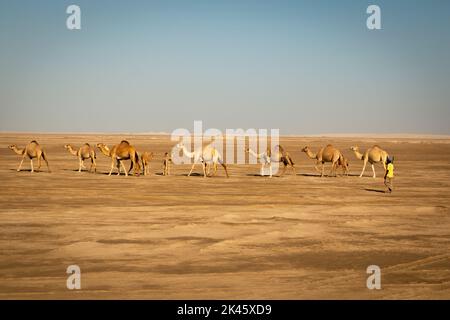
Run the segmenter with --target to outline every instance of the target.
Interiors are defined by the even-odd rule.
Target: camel
[[[141,161],[143,169],[143,172],[144,176],[150,174],[150,162],[152,159],[154,154],[152,153],[154,152],[143,152],[141,156]]]
[[[264,169],[267,165],[269,168],[269,176],[271,177],[273,176],[272,171],[272,162],[283,163],[284,167],[283,166],[283,171],[280,176],[284,175],[288,165],[292,168],[294,175],[296,175],[296,173],[293,160],[292,159],[288,152],[286,152],[282,146],[278,145],[274,148],[275,152],[272,152],[269,147],[265,152],[259,154],[248,148],[244,151],[251,154],[257,158],[263,160],[261,164],[260,175],[264,177]]]
[[[166,152],[164,156],[163,163],[163,176],[169,176],[170,174],[170,167],[172,163],[172,160],[170,154]]]
[[[364,165],[360,177],[362,177],[365,171],[366,166],[368,162],[370,163],[372,168],[373,174],[373,178],[376,178],[376,174],[374,164],[381,162],[383,165],[385,172],[386,170],[386,161],[389,156],[387,152],[379,147],[378,145],[374,145],[374,146],[368,149],[364,153],[360,153],[358,146],[354,146],[350,148],[354,153],[357,158],[364,161]]]
[[[348,173],[348,162],[339,150],[329,144],[325,147],[320,149],[317,153],[313,153],[307,146],[302,149],[302,152],[305,152],[309,158],[316,160],[315,169],[319,172],[321,172],[321,177],[325,176],[324,175],[324,166],[325,162],[332,162],[331,170],[328,176],[331,176],[336,173],[337,166],[342,166],[343,172]],[[320,162],[323,165],[320,171],[317,166]]]
[[[192,167],[188,175],[189,177],[192,173],[194,168],[197,163],[201,163],[203,168],[203,175],[205,178],[210,175],[208,169],[208,175],[206,171],[208,164],[212,164],[214,168],[214,172],[213,176],[215,176],[217,172],[218,163],[224,168],[227,178],[229,177],[226,164],[225,164],[221,155],[217,149],[210,144],[203,148],[203,150],[198,150],[193,152],[189,152],[182,142],[176,145],[186,156],[194,160]]]
[[[13,150],[15,153],[22,156],[22,159],[17,170],[19,172],[20,172],[24,160],[27,156],[30,160],[31,168],[31,172],[34,173],[33,158],[37,158],[38,164],[38,171],[41,166],[41,158],[45,161],[47,166],[48,172],[51,172],[49,167],[48,160],[45,150],[43,150],[37,141],[33,140],[23,149],[18,149],[16,145],[9,145],[9,149]]]
[[[111,165],[111,169],[108,175],[110,176],[114,168],[114,163],[116,162],[118,173],[117,175],[120,175],[122,166],[126,176],[128,176],[128,174],[134,166],[134,174],[139,176],[140,172],[139,156],[135,148],[126,140],[122,140],[120,144],[116,145],[110,149],[106,145],[102,143],[98,143],[97,146],[101,152],[112,160]],[[131,165],[129,171],[127,171],[123,163],[123,160],[131,160]]]
[[[79,161],[79,167],[78,172],[81,172],[82,168],[86,169],[85,165],[84,164],[84,160],[90,159],[91,161],[91,165],[89,169],[90,173],[94,167],[94,173],[96,173],[96,153],[94,148],[87,143],[86,143],[82,146],[77,150],[74,149],[71,144],[67,144],[64,146],[72,155],[77,156],[77,157]]]

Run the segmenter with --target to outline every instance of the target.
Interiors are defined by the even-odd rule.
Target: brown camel
[[[140,172],[139,156],[135,148],[127,141],[123,140],[120,144],[116,145],[110,149],[106,145],[102,143],[98,143],[97,146],[102,153],[106,156],[111,158],[111,169],[109,173],[109,177],[111,175],[114,168],[114,164],[116,163],[118,171],[118,175],[120,175],[122,167],[127,177],[129,172],[134,166],[134,174],[139,176]],[[131,160],[131,165],[129,171],[127,171],[123,163],[123,160]]]
[[[386,161],[389,156],[387,152],[379,147],[378,145],[374,145],[374,146],[368,149],[363,153],[359,153],[359,149],[356,145],[350,148],[354,153],[357,158],[364,161],[364,164],[360,177],[362,177],[365,171],[366,166],[368,162],[370,163],[372,168],[373,174],[373,178],[376,178],[376,174],[374,166],[375,163],[382,163],[385,171],[386,171]]]
[[[45,152],[41,147],[37,141],[33,140],[29,144],[28,143],[24,149],[18,149],[16,145],[11,145],[10,144],[9,149],[13,150],[15,153],[22,156],[22,159],[17,170],[18,172],[21,171],[21,167],[25,158],[28,157],[30,160],[31,168],[31,172],[34,172],[33,159],[33,158],[37,158],[38,164],[38,170],[40,169],[41,165],[41,159],[43,159],[46,163],[48,170],[48,172],[51,172],[49,166],[48,162],[48,158]]]
[[[79,162],[79,168],[78,172],[81,172],[82,168],[86,169],[85,165],[84,164],[84,160],[90,159],[91,161],[91,165],[89,169],[90,173],[94,167],[94,173],[96,173],[96,153],[94,148],[87,143],[86,143],[77,150],[74,149],[72,145],[68,144],[64,146],[70,153],[78,158]]]
[[[331,162],[332,166],[330,171],[329,176],[336,175],[337,166],[342,166],[345,173],[349,172],[348,171],[348,162],[343,156],[341,152],[330,144],[325,147],[320,149],[317,153],[313,153],[307,146],[302,149],[302,152],[305,152],[309,158],[316,160],[315,169],[319,172],[321,172],[321,177],[325,176],[324,175],[324,166],[325,162]],[[317,166],[320,162],[323,165],[320,171]]]
[[[150,174],[150,162],[153,158],[153,152],[143,152],[141,156],[141,161],[143,169],[143,173],[145,176],[149,174]]]

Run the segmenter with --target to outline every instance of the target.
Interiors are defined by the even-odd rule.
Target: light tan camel
[[[172,160],[170,154],[166,152],[164,156],[163,163],[163,176],[169,176],[170,174],[170,169],[172,162]]]
[[[189,152],[182,142],[176,145],[186,156],[194,160],[192,167],[188,175],[189,176],[191,175],[194,168],[196,164],[201,163],[203,168],[203,174],[205,178],[209,175],[209,171],[207,175],[206,169],[208,164],[212,164],[214,168],[214,172],[213,176],[215,176],[217,172],[218,163],[224,168],[227,178],[229,177],[226,164],[225,164],[221,155],[217,149],[210,144],[200,150],[196,150],[195,152]]]
[[[43,159],[46,163],[48,170],[48,172],[51,172],[49,166],[48,162],[48,158],[45,152],[38,143],[37,141],[33,140],[29,144],[28,143],[24,149],[18,149],[16,145],[11,145],[10,144],[9,149],[13,150],[15,153],[22,156],[22,159],[17,170],[18,172],[21,171],[21,168],[24,160],[27,156],[30,160],[31,168],[31,172],[34,172],[33,159],[33,158],[37,158],[38,164],[38,170],[40,169],[41,165],[41,159]]]
[[[102,153],[107,157],[111,158],[111,169],[109,173],[109,177],[111,175],[114,168],[114,164],[116,163],[118,171],[118,175],[120,175],[122,167],[127,177],[129,172],[134,166],[134,174],[139,176],[140,172],[139,156],[135,148],[127,141],[123,140],[120,144],[114,146],[110,150],[104,143],[98,143],[97,146]],[[129,171],[127,171],[123,163],[123,160],[131,160],[131,165]]]
[[[85,165],[84,164],[84,160],[90,159],[91,161],[91,165],[89,169],[90,173],[94,167],[94,173],[96,173],[96,153],[94,147],[91,146],[87,143],[86,143],[77,150],[74,149],[72,145],[68,144],[64,146],[70,153],[78,158],[79,162],[79,167],[78,172],[81,172],[82,168],[86,169]]]
[[[284,175],[288,165],[292,168],[294,175],[296,175],[295,166],[294,168],[294,163],[289,153],[285,151],[281,145],[274,146],[274,152],[268,147],[266,151],[260,154],[255,152],[249,148],[246,148],[246,152],[253,155],[258,159],[262,159],[260,174],[262,176],[264,176],[264,167],[269,166],[269,177],[272,177],[272,163],[274,162],[279,163],[283,163],[284,167],[282,172],[280,176]]]
[[[141,154],[141,161],[143,169],[143,172],[144,176],[150,174],[150,162],[153,158],[153,152],[145,152]]]
[[[302,152],[305,152],[309,158],[316,160],[315,169],[319,172],[321,172],[321,177],[325,176],[324,175],[324,166],[325,162],[331,162],[332,166],[330,171],[329,176],[336,175],[337,166],[342,166],[345,173],[349,172],[348,171],[348,161],[345,159],[340,151],[331,145],[330,144],[325,147],[320,149],[317,153],[313,153],[307,146],[302,149]],[[320,171],[317,167],[319,163],[323,165]]]
[[[354,153],[357,158],[364,161],[364,164],[360,177],[362,177],[365,171],[366,166],[368,162],[370,163],[372,168],[373,174],[373,178],[376,178],[376,174],[374,166],[375,162],[376,163],[382,162],[385,172],[386,170],[386,161],[389,155],[388,154],[385,150],[381,149],[378,145],[374,145],[374,146],[368,149],[363,153],[360,153],[358,146],[354,146],[350,148]]]

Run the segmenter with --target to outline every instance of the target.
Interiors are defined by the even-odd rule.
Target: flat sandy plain
[[[280,140],[297,164],[297,175],[269,178],[258,177],[258,165],[231,165],[229,180],[220,170],[218,177],[204,179],[199,176],[186,177],[189,165],[173,166],[173,177],[160,176],[162,154],[170,150],[172,144],[168,136],[125,135],[23,134],[2,133],[0,139],[0,299],[46,299],[119,298],[160,299],[412,299],[420,298],[450,299],[450,139],[419,138],[285,137]],[[65,143],[117,143],[126,138],[141,151],[152,151],[158,154],[152,164],[152,175],[144,177],[106,176],[111,161],[98,152],[98,174],[77,173],[77,159],[62,148]],[[372,179],[370,166],[364,178],[358,178],[362,165],[348,148],[356,144],[363,149],[378,143],[396,157],[396,191],[390,195],[383,193],[383,169],[377,165],[378,178]],[[320,178],[314,170],[313,161],[299,150],[308,144],[313,150],[331,142],[350,159],[350,177]],[[20,158],[6,147],[13,142],[21,147],[35,138],[47,149],[52,173],[15,172]],[[66,267],[73,264],[80,266],[82,290],[71,291],[66,288]],[[368,290],[366,268],[373,264],[381,267],[381,290]]]

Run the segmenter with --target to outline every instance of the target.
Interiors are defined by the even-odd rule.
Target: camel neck
[[[196,155],[195,154],[194,152],[189,152],[186,147],[186,146],[183,145],[182,150],[185,155],[190,158],[192,158]]]
[[[363,160],[363,154],[358,151],[359,150],[354,150],[354,152],[356,156],[359,160]]]
[[[110,156],[109,148],[105,146],[101,146],[103,147],[100,147],[101,152],[105,155],[108,156]]]
[[[263,154],[259,154],[254,151],[250,149],[249,148],[249,153],[255,157],[259,159],[262,155]]]
[[[71,154],[76,156],[77,154],[77,152],[71,147],[73,146],[68,146],[68,149]]]
[[[25,151],[25,149],[18,149],[17,147],[13,147],[12,149],[15,153],[19,155],[23,155]]]
[[[307,150],[306,153],[308,156],[309,157],[312,159],[316,159],[317,156],[318,155],[309,150]]]

